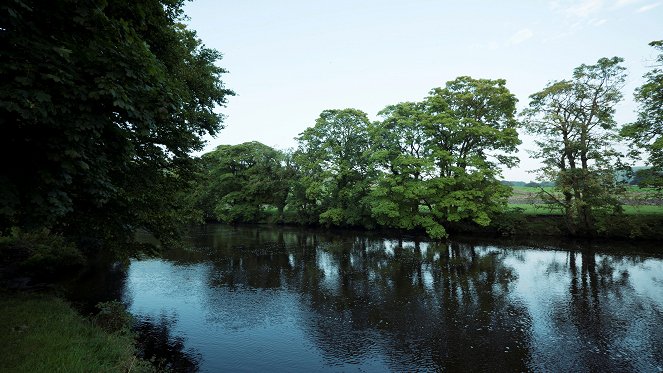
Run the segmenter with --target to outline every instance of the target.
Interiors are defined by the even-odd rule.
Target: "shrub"
[[[93,317],[94,324],[106,331],[110,333],[129,333],[133,322],[133,319],[130,313],[126,311],[126,309],[123,303],[116,301],[109,301],[107,302],[99,302],[96,306],[99,311],[99,313]]]
[[[7,265],[14,265],[22,272],[31,275],[40,277],[57,275],[73,269],[82,267],[86,262],[85,258],[75,245],[60,235],[53,234],[46,229],[26,232],[13,228],[8,236],[0,236],[0,263]]]

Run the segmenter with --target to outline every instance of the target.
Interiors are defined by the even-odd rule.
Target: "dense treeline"
[[[299,135],[297,149],[290,152],[279,151],[256,142],[221,147],[202,157],[205,181],[199,185],[199,205],[206,217],[232,223],[265,221],[269,210],[278,210],[276,221],[331,226],[388,227],[424,231],[433,238],[445,237],[450,223],[465,222],[486,226],[497,217],[503,219],[511,188],[499,181],[501,169],[518,165],[515,153],[520,142],[517,131],[519,127],[536,136],[538,149],[534,155],[544,163],[538,174],[541,200],[553,209],[561,208],[567,233],[574,235],[591,235],[597,233],[596,220],[621,216],[625,179],[616,176],[631,172],[624,156],[613,147],[617,141],[631,141],[649,153],[650,168],[636,176],[645,180],[645,186],[656,186],[661,176],[661,96],[662,89],[660,65],[646,75],[647,83],[635,93],[640,106],[638,122],[621,127],[614,119],[615,106],[621,101],[625,74],[621,58],[601,59],[594,65],[580,65],[569,80],[554,81],[530,97],[529,107],[517,118],[515,97],[507,90],[504,80],[489,80],[460,77],[432,91],[420,102],[405,102],[388,106],[379,113],[380,120],[371,123],[366,113],[356,109],[324,110],[312,126]],[[661,49],[661,42],[652,42],[653,47]]]
[[[383,120],[371,123],[365,113],[356,109],[324,110],[314,124],[297,137],[298,147],[292,154],[286,154],[255,142],[231,146],[222,146],[201,158],[207,171],[199,193],[199,205],[207,217],[213,216],[224,222],[257,222],[267,207],[277,208],[281,222],[286,208],[291,221],[302,224],[318,224],[339,226],[388,227],[425,230],[431,237],[439,238],[446,235],[445,223],[469,219],[481,225],[487,225],[493,216],[505,208],[510,189],[498,182],[501,166],[514,166],[518,161],[513,155],[519,142],[515,114],[516,97],[505,87],[505,80],[489,80],[461,77],[433,90],[422,102],[410,102],[389,106],[379,113]]]
[[[189,154],[202,148],[202,136],[221,131],[223,116],[217,111],[233,93],[221,84],[220,52],[207,48],[183,23],[182,0],[151,0],[138,3],[123,0],[76,2],[62,0],[47,2],[11,0],[1,8],[0,123],[4,131],[0,141],[0,233],[29,232],[56,233],[86,248],[128,248],[137,229],[146,229],[165,241],[176,238],[180,227],[198,216],[228,222],[257,222],[269,216],[275,221],[339,226],[386,227],[421,230],[436,238],[446,236],[450,223],[467,222],[486,227],[504,212],[511,188],[499,182],[502,168],[517,166],[518,128],[522,128],[539,139],[536,156],[544,162],[538,180],[556,183],[553,189],[541,188],[541,200],[564,211],[567,230],[573,234],[592,234],[596,229],[596,215],[619,214],[622,186],[613,175],[625,166],[624,157],[611,146],[617,141],[631,141],[635,150],[629,156],[647,160],[649,168],[638,176],[646,185],[661,189],[662,150],[663,52],[634,96],[639,104],[637,121],[623,126],[614,121],[614,106],[621,100],[624,71],[621,58],[601,59],[596,64],[578,66],[570,79],[554,81],[530,97],[529,108],[518,118],[515,97],[506,87],[506,81],[460,77],[430,91],[421,101],[397,103],[384,108],[374,122],[358,109],[324,110],[313,126],[299,135],[296,150],[280,151],[255,142],[221,147],[197,160]],[[661,53],[663,41],[650,43]]]

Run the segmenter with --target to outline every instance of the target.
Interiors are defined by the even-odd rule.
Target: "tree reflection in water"
[[[565,302],[558,302],[551,315],[555,322],[555,327],[562,343],[557,348],[559,354],[564,354],[567,358],[557,362],[557,366],[567,371],[647,371],[661,363],[659,359],[663,356],[663,332],[653,332],[652,327],[663,325],[663,319],[660,306],[647,297],[638,294],[630,280],[628,268],[641,263],[642,259],[636,257],[628,259],[621,256],[598,254],[592,247],[568,251],[568,271],[569,275],[568,296]]]
[[[328,365],[352,363],[380,354],[384,355],[390,368],[402,370],[415,367],[471,370],[504,369],[526,370],[529,353],[527,336],[529,320],[526,309],[509,298],[509,286],[516,276],[503,262],[504,254],[501,250],[460,244],[440,245],[417,241],[388,240],[329,234],[274,231],[248,228],[252,232],[242,237],[224,232],[225,238],[215,238],[214,270],[210,280],[211,288],[232,289],[266,289],[285,288],[299,293],[304,324],[308,335],[322,351]],[[258,243],[249,245],[243,240],[248,235]],[[218,302],[222,302],[222,295],[212,295]]]
[[[134,261],[129,270],[124,296],[136,314],[153,322],[162,314],[175,315],[167,325],[164,340],[174,341],[173,336],[183,336],[175,351],[199,351],[201,370],[272,370],[289,371],[350,370],[551,371],[658,371],[663,360],[663,260],[649,256],[629,255],[585,245],[548,250],[501,243],[493,244],[475,240],[434,243],[413,239],[386,239],[372,234],[286,228],[209,226],[204,227],[191,238],[191,247],[168,252],[163,259]]]
[[[152,362],[161,371],[186,372],[194,372],[198,371],[201,356],[197,353],[186,348],[181,337],[172,335],[171,331],[172,325],[175,321],[163,316],[157,319],[146,317],[140,319],[136,322],[135,329],[138,335],[138,349],[140,353],[139,357]]]
[[[337,258],[339,278],[338,292],[329,292],[322,286],[312,286],[306,290],[311,298],[310,306],[315,312],[307,323],[320,346],[329,356],[359,358],[364,345],[373,345],[387,355],[390,367],[399,370],[413,367],[461,370],[512,369],[525,369],[528,352],[525,331],[528,318],[524,309],[507,298],[509,284],[514,277],[512,271],[504,265],[499,252],[457,244],[437,246],[419,242],[394,242],[378,240],[358,243],[334,253]],[[360,336],[354,335],[359,329],[363,332]]]

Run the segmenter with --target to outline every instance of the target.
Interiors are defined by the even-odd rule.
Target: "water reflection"
[[[593,249],[568,252],[568,267],[569,273],[567,305],[554,307],[551,315],[555,323],[556,334],[561,336],[574,346],[572,350],[568,348],[558,350],[570,357],[565,370],[614,371],[651,371],[653,367],[660,368],[657,364],[663,354],[663,334],[660,329],[661,313],[660,298],[654,300],[639,293],[630,279],[629,268],[643,261],[597,254]],[[660,324],[658,331],[652,322]]]
[[[465,241],[437,244],[414,239],[386,239],[372,235],[281,228],[205,226],[191,238],[191,247],[167,253],[164,259],[133,261],[125,278],[124,297],[133,313],[151,321],[165,319],[171,340],[177,336],[180,349],[197,352],[201,360],[192,367],[207,371],[286,371],[336,370],[567,371],[661,371],[663,348],[663,262],[660,258],[607,251],[598,246],[573,245],[563,250],[542,250],[518,245]]]
[[[138,349],[140,352],[140,357],[153,363],[159,371],[190,372],[198,372],[200,355],[193,351],[185,347],[184,341],[181,337],[173,335],[171,331],[174,320],[163,316],[157,319],[150,317],[145,317],[138,320],[136,324],[135,329],[138,335]]]

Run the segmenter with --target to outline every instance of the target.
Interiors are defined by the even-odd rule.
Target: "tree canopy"
[[[444,88],[434,88],[422,103],[403,103],[387,107],[380,113],[384,119],[372,127],[373,159],[384,171],[372,193],[372,211],[381,224],[410,229],[417,227],[424,228],[430,236],[438,238],[446,235],[445,223],[470,220],[482,225],[488,225],[492,215],[504,209],[510,189],[497,181],[501,166],[512,167],[518,160],[511,156],[520,142],[516,129],[515,110],[516,98],[505,86],[505,80],[474,79],[470,77],[460,77],[447,83]]]
[[[206,219],[215,218],[221,221],[230,223],[259,221],[263,218],[265,206],[272,206],[278,209],[281,219],[290,187],[293,170],[287,154],[255,141],[236,145],[220,145],[213,151],[204,155],[201,159],[204,176],[200,181],[198,187],[198,203],[203,212]]]
[[[622,58],[600,58],[595,65],[581,65],[574,70],[572,79],[552,82],[541,91],[530,96],[529,108],[524,112],[525,126],[529,133],[537,136],[535,156],[543,161],[543,166],[539,171],[540,180],[554,180],[557,194],[542,190],[541,197],[550,204],[561,207],[565,212],[567,227],[573,233],[590,233],[594,231],[594,209],[620,210],[620,204],[616,194],[620,189],[615,176],[615,167],[618,163],[619,154],[611,147],[617,135],[617,124],[614,118],[615,107],[622,97],[621,90],[625,77]]]
[[[298,168],[298,181],[290,202],[297,209],[302,221],[314,222],[318,218],[320,223],[338,225],[369,225],[370,212],[365,200],[369,187],[372,170],[370,166],[368,153],[369,145],[368,132],[369,120],[364,112],[354,109],[345,109],[341,110],[326,110],[321,113],[314,126],[306,129],[297,139],[299,145],[293,156]]]
[[[663,61],[663,40],[650,42],[650,45],[658,51],[658,55],[653,63],[652,69],[644,75],[645,83],[636,90],[635,98],[639,105],[637,121],[622,128],[622,134],[631,140],[636,156],[642,149],[646,152],[648,157],[647,162],[652,168],[640,171],[638,176],[642,180],[641,185],[663,189]]]
[[[232,146],[222,146],[203,157],[208,174],[207,191],[199,198],[204,211],[213,211],[221,221],[262,221],[262,205],[278,206],[281,219],[286,208],[290,213],[290,221],[306,224],[320,224],[328,226],[379,226],[425,230],[431,237],[440,238],[448,235],[445,226],[451,222],[470,221],[486,226],[494,216],[505,209],[510,189],[498,181],[502,166],[513,167],[518,161],[512,154],[519,143],[515,113],[516,97],[505,87],[505,81],[460,77],[434,90],[422,102],[407,102],[388,106],[379,113],[383,120],[371,123],[365,113],[356,109],[323,110],[313,126],[308,128],[297,137],[298,147],[291,159],[285,156],[280,161],[274,150],[256,142]],[[270,196],[279,196],[277,204]]]
[[[202,134],[216,134],[222,127],[222,115],[215,111],[233,93],[223,86],[219,76],[226,72],[215,64],[221,57],[219,52],[204,47],[194,32],[183,25],[182,0],[114,1],[95,0],[82,2],[65,0],[46,1],[10,0],[0,8],[0,54],[4,62],[0,65],[0,124],[3,129],[0,144],[3,174],[0,178],[0,224],[4,229],[10,226],[31,227],[43,226],[83,237],[124,239],[137,227],[149,228],[155,233],[170,234],[173,211],[179,204],[178,192],[186,185],[193,168],[188,152],[202,148]]]

